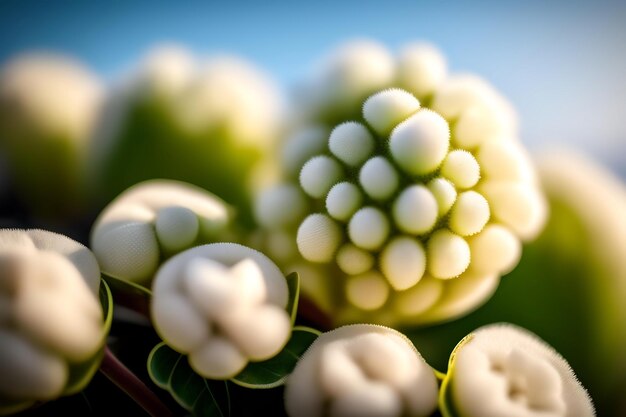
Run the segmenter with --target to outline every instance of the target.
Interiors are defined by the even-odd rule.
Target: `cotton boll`
[[[445,58],[440,51],[431,45],[430,44],[410,44],[402,49],[397,61],[397,76],[399,84],[405,89],[421,99],[430,95],[439,87],[444,80],[447,74],[447,64]]]
[[[415,285],[421,280],[425,270],[426,264],[426,256],[425,251],[422,245],[418,240],[408,237],[398,237],[389,242],[382,252],[380,259],[380,266],[381,270],[393,288],[398,291],[405,290]]]
[[[368,250],[377,250],[385,241],[389,233],[389,221],[382,211],[374,207],[365,207],[356,212],[349,221],[348,228],[348,235],[353,243],[358,247]]]
[[[287,174],[291,176],[297,176],[305,162],[314,156],[322,153],[325,151],[329,133],[325,127],[318,125],[313,125],[299,129],[286,139],[284,145],[282,146],[281,163]]]
[[[196,372],[208,378],[215,379],[226,379],[231,378],[238,374],[244,368],[248,362],[246,358],[231,342],[224,338],[219,336],[214,336],[196,350],[192,351],[189,356],[189,363]]]
[[[371,154],[375,147],[375,140],[365,126],[357,122],[345,122],[334,128],[330,135],[328,143],[328,148],[335,156],[346,164],[354,167],[363,163]]]
[[[332,403],[329,412],[329,416],[336,417],[394,417],[402,415],[402,402],[397,393],[387,385],[375,382],[370,382],[360,389],[352,391],[340,397]]]
[[[392,215],[396,225],[399,229],[407,233],[419,235],[430,231],[435,224],[437,220],[439,208],[436,199],[428,189],[422,185],[412,185],[404,189],[395,201],[392,208]]]
[[[477,161],[469,152],[462,150],[456,150],[449,153],[443,162],[441,168],[441,175],[451,181],[457,188],[466,189],[475,185],[480,178],[480,168]]]
[[[336,160],[324,155],[311,158],[302,168],[300,175],[300,184],[305,192],[313,198],[320,198],[326,195],[333,185],[341,180],[343,176],[343,170],[340,164]]]
[[[349,278],[346,284],[346,297],[352,304],[361,309],[366,310],[375,310],[381,308],[387,300],[389,295],[389,288],[384,277],[379,273],[375,271],[371,271],[360,275],[354,276]]]
[[[406,91],[399,89],[387,89],[368,97],[363,106],[363,117],[372,128],[383,138],[387,138],[394,127],[401,122],[419,110],[420,106],[419,101],[411,94]]]
[[[277,228],[294,224],[300,220],[306,212],[306,202],[305,197],[299,189],[295,185],[289,184],[278,184],[261,192],[255,202],[254,212],[256,220],[265,228]]]
[[[438,208],[438,215],[441,217],[447,213],[453,205],[457,198],[457,192],[455,186],[448,180],[439,177],[431,180],[427,185],[428,190],[432,193],[436,200]]]
[[[312,262],[327,262],[331,261],[341,241],[341,231],[338,225],[332,219],[325,215],[321,214],[312,214],[304,220],[298,229],[296,240],[297,240],[298,249],[304,258]]]
[[[339,341],[334,341],[323,347],[319,353],[319,382],[324,393],[328,396],[343,396],[367,384],[368,377],[361,368],[356,360],[350,354],[349,346]]]
[[[398,175],[393,166],[384,157],[378,156],[367,161],[362,167],[359,173],[359,181],[366,193],[372,198],[378,200],[385,200],[391,197],[395,192],[399,183]]]
[[[326,197],[326,210],[334,219],[341,221],[347,221],[358,209],[362,203],[363,197],[361,192],[357,186],[348,182],[341,182],[333,186]]]
[[[489,205],[486,199],[481,195],[474,191],[465,191],[459,195],[451,211],[448,223],[451,230],[456,233],[462,236],[471,236],[481,231],[489,219],[490,213]]]
[[[448,151],[450,135],[448,124],[439,114],[426,109],[422,109],[396,127],[391,133],[389,144],[391,153],[394,159],[404,171],[411,175],[426,175],[437,169],[445,157]]]
[[[224,316],[220,322],[225,332],[246,357],[254,361],[266,360],[276,355],[282,348],[288,340],[291,329],[290,319],[286,311],[275,306],[265,305],[252,310],[244,311],[228,316]]]
[[[488,181],[480,185],[479,191],[488,199],[493,218],[501,222],[507,226],[524,241],[531,239],[539,233],[545,221],[547,208],[543,197],[536,188],[529,184],[519,183],[504,181]]]
[[[160,243],[165,250],[171,252],[177,252],[192,245],[198,236],[199,228],[199,221],[195,213],[191,210],[187,208],[178,206],[169,206],[160,209],[157,213],[155,224],[156,235]]]
[[[416,285],[404,291],[398,293],[395,298],[393,306],[395,312],[400,315],[407,318],[418,317],[434,305],[442,295],[444,286],[442,281],[425,275]]]
[[[458,276],[466,270],[470,263],[470,251],[468,243],[461,237],[445,229],[441,229],[432,234],[427,244],[427,266],[429,274],[436,278],[445,279],[453,278]]]
[[[186,268],[183,281],[183,285],[187,295],[193,303],[193,306],[204,313],[207,317],[216,318],[222,314],[227,312],[233,301],[237,295],[237,282],[230,279],[227,268],[222,264],[213,260],[204,258],[198,258],[189,262]]]
[[[355,275],[363,273],[371,269],[374,265],[374,257],[369,252],[359,248],[352,244],[349,243],[342,246],[337,253],[336,262],[343,272],[350,275]]]
[[[518,263],[520,259],[522,250],[521,243],[517,237],[507,228],[501,225],[495,224],[491,224],[486,226],[482,232],[468,239],[472,256],[471,270],[480,273],[494,272],[504,274],[510,272]]]
[[[164,297],[160,297],[153,299],[153,304],[151,308],[153,321],[155,328],[161,337],[168,341],[168,345],[179,351],[188,352],[198,348],[204,344],[210,335],[210,327],[191,303],[181,295],[173,294],[169,294]]]

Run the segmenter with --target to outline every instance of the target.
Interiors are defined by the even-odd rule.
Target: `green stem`
[[[148,413],[151,417],[173,417],[174,413],[166,406],[152,390],[121,362],[110,350],[107,345],[105,349],[104,357],[99,370],[119,388],[123,391]]]

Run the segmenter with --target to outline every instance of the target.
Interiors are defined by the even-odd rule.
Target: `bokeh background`
[[[290,90],[312,71],[312,67],[333,48],[347,40],[365,38],[379,41],[394,51],[409,42],[423,40],[438,46],[447,58],[451,70],[478,74],[489,81],[513,103],[519,114],[522,140],[536,155],[547,148],[564,145],[582,151],[621,178],[621,193],[626,173],[626,31],[626,1],[484,1],[464,2],[442,1],[340,1],[290,2],[277,0],[265,2],[242,1],[222,2],[69,2],[5,1],[0,3],[0,67],[20,53],[38,51],[59,53],[75,58],[111,86],[128,73],[149,50],[163,43],[180,44],[199,56],[238,55],[260,68],[282,88],[285,103]],[[554,198],[552,219],[544,236],[525,249],[521,265],[503,281],[492,301],[462,320],[424,330],[406,330],[433,364],[443,370],[450,350],[461,337],[480,324],[506,320],[528,327],[557,348],[570,361],[599,406],[600,415],[625,415],[626,403],[620,394],[626,387],[625,354],[600,344],[626,340],[626,317],[613,314],[614,303],[625,292],[626,247],[602,248],[603,234],[588,230],[592,222],[580,218],[580,212]],[[97,378],[91,389],[89,411],[131,409],[133,405],[118,394],[116,407],[97,397],[99,388],[114,396],[110,386]],[[143,366],[146,351],[129,351],[127,358]],[[626,206],[612,209],[624,211],[622,222],[614,225],[615,233],[625,233]],[[602,264],[602,252],[617,254],[610,267]],[[594,194],[586,192],[591,199],[587,208],[608,203],[599,191],[599,201],[592,201]],[[139,332],[134,328],[125,329],[118,324],[117,337]],[[15,211],[15,203],[3,201],[0,207]],[[76,406],[70,403],[69,408],[47,409],[43,412],[64,412]],[[86,219],[82,229],[87,230],[92,218]],[[612,241],[624,243],[623,235]],[[85,241],[85,234],[74,236]]]

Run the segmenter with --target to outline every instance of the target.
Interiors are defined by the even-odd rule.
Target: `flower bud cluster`
[[[261,361],[275,356],[287,342],[291,333],[290,317],[286,310],[288,295],[286,280],[276,265],[261,253],[247,247],[232,243],[215,243],[196,247],[180,253],[161,266],[154,280],[151,312],[155,327],[166,343],[176,350],[189,355],[190,366],[203,377],[214,379],[226,379],[234,377],[251,361]]]
[[[36,401],[52,399],[64,394],[70,379],[72,368],[88,361],[96,354],[104,342],[103,315],[98,296],[100,281],[100,272],[94,256],[86,247],[64,236],[40,230],[19,230],[5,229],[0,232],[0,414],[6,406],[10,410],[26,407]]]

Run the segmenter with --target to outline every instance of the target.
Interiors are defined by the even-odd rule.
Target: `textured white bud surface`
[[[407,91],[399,89],[391,89],[382,91],[371,96],[366,100],[363,106],[363,117],[372,128],[383,138],[387,138],[395,126],[419,110],[420,106],[419,100]]]
[[[415,317],[420,315],[435,305],[442,295],[444,285],[441,280],[430,277],[426,275],[420,280],[419,284],[397,294],[393,307],[395,312],[404,317]]]
[[[378,200],[385,200],[391,197],[395,192],[398,187],[399,179],[397,172],[390,162],[382,156],[377,156],[368,160],[362,167],[359,173],[359,182],[367,194],[372,198]]]
[[[388,236],[390,227],[388,219],[382,211],[373,207],[364,207],[355,213],[348,224],[348,235],[351,241],[358,247],[369,250],[374,250],[379,248],[384,243]]]
[[[157,268],[161,254],[161,249],[178,251],[194,244],[197,240],[191,238],[195,228],[191,214],[195,214],[198,224],[198,237],[202,237],[222,228],[227,224],[229,215],[226,205],[215,196],[200,188],[176,181],[164,180],[152,180],[135,185],[124,192],[109,204],[98,217],[91,231],[91,246],[103,272],[116,278],[143,283],[149,282]],[[161,237],[165,238],[164,242],[159,241]],[[181,229],[181,223],[187,225]]]
[[[463,150],[454,150],[449,153],[443,162],[441,168],[441,175],[451,181],[457,188],[466,189],[474,186],[480,178],[480,168],[476,160],[471,153]]]
[[[428,241],[427,248],[427,266],[429,274],[436,278],[445,279],[453,278],[458,276],[466,270],[470,263],[470,251],[468,243],[461,237],[445,229],[441,229],[433,233]]]
[[[295,417],[350,416],[428,416],[435,410],[437,397],[437,385],[433,370],[428,366],[408,339],[393,329],[372,325],[361,324],[342,327],[321,335],[303,356],[287,380],[285,390],[285,406],[288,414]]]
[[[396,226],[401,230],[407,233],[414,234],[423,234],[431,230],[436,223],[439,209],[437,201],[431,192],[424,185],[413,185],[404,189],[395,201],[392,208],[392,213]]]
[[[438,215],[441,216],[445,215],[453,205],[457,197],[457,193],[456,189],[452,183],[444,178],[437,177],[433,179],[427,184],[427,188],[431,191],[436,200],[438,208]]]
[[[469,150],[474,149],[486,141],[497,140],[508,133],[506,128],[502,125],[502,121],[498,119],[498,114],[483,106],[471,106],[463,111],[459,117],[453,131],[454,143],[458,147]]]
[[[490,215],[489,205],[486,199],[481,195],[473,190],[460,193],[451,211],[448,223],[451,230],[456,233],[462,236],[470,236],[480,232],[487,223]]]
[[[363,199],[363,195],[357,186],[349,182],[341,182],[333,186],[327,195],[325,203],[327,212],[334,218],[341,221],[347,221],[361,206]]]
[[[327,216],[322,214],[311,214],[302,223],[298,229],[296,240],[298,248],[303,257],[308,260],[314,262],[328,262],[332,259],[341,242],[341,231],[337,223]]]
[[[349,277],[346,283],[346,298],[355,306],[364,310],[375,310],[381,308],[387,300],[389,295],[389,287],[384,277],[378,272],[374,271],[370,271],[359,275]]]
[[[482,175],[487,179],[517,181],[533,181],[535,176],[530,162],[525,152],[519,145],[512,141],[500,140],[488,141],[481,145],[476,154],[476,158],[481,168]]]
[[[321,155],[313,158],[306,162],[301,171],[299,178],[302,189],[310,196],[314,198],[321,198],[325,196],[332,187],[335,184],[341,180],[343,176],[343,170],[340,164],[331,157]]]
[[[306,212],[306,202],[305,197],[298,187],[292,184],[282,184],[263,190],[255,200],[254,211],[255,217],[261,226],[268,228],[277,228],[288,225],[291,225],[301,220]]]
[[[281,157],[280,161],[287,174],[291,176],[297,176],[305,162],[314,156],[322,153],[325,151],[328,139],[328,131],[325,127],[317,125],[305,127],[295,132],[286,139],[282,149]]]
[[[363,125],[357,122],[345,122],[334,128],[331,133],[328,142],[328,148],[335,156],[349,166],[357,166],[362,163],[370,156],[374,149],[375,145],[375,141],[368,129]]]
[[[383,250],[380,257],[380,266],[381,270],[393,288],[398,291],[406,290],[419,282],[424,274],[426,265],[426,256],[425,251],[421,242],[413,238],[407,237],[397,237],[390,241]]]
[[[519,261],[522,249],[520,240],[507,228],[501,225],[495,224],[491,224],[486,226],[482,232],[468,239],[472,258],[471,267],[472,270],[480,273],[495,272],[502,274],[508,273]]]
[[[577,379],[566,360],[543,341],[530,332],[512,325],[496,324],[480,328],[457,346],[448,388],[451,392],[450,398],[455,409],[462,410],[463,416],[474,417],[516,416],[527,417],[551,416],[558,417],[591,417],[595,415],[594,407],[586,391]]]
[[[100,271],[94,256],[86,247],[65,236],[41,230],[2,229],[0,233],[0,347],[0,395],[3,399],[24,402],[52,399],[62,394],[67,384],[71,367],[88,360],[96,354],[104,342],[103,315],[99,300]]]
[[[448,151],[450,135],[448,124],[445,119],[433,111],[422,109],[399,125],[392,131],[389,144],[391,153],[395,161],[410,175],[423,175],[428,174],[436,170],[444,159]]]
[[[401,50],[397,64],[397,75],[399,84],[420,99],[433,93],[444,80],[447,75],[447,64],[445,58],[437,48],[427,44],[410,44]]]
[[[374,256],[369,252],[359,248],[352,244],[349,243],[342,246],[337,253],[336,262],[343,272],[350,275],[355,275],[363,273],[371,269],[374,265]]]
[[[277,354],[287,341],[291,330],[289,315],[285,310],[288,297],[287,285],[284,277],[276,265],[261,253],[237,244],[221,243],[199,246],[185,251],[173,257],[160,268],[154,280],[151,313],[156,330],[166,343],[182,353],[189,354],[190,365],[200,374],[207,378],[220,379],[231,378],[241,371],[250,360],[265,360]]]

